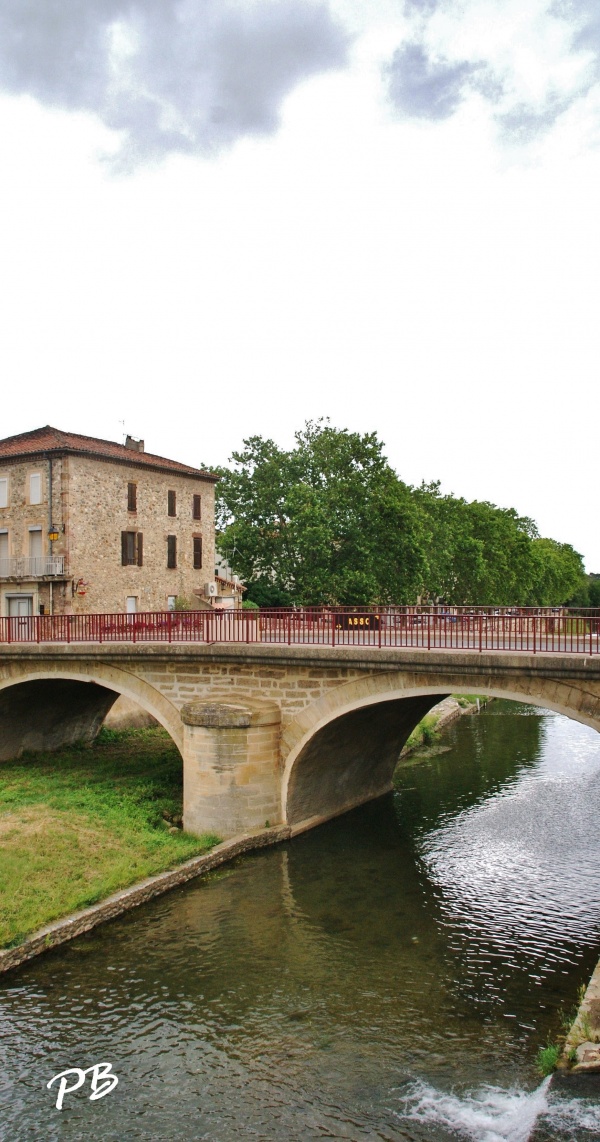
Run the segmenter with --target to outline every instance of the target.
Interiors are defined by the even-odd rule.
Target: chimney
[[[134,438],[128,434],[126,436],[125,447],[134,451],[140,452],[144,452],[144,440]]]

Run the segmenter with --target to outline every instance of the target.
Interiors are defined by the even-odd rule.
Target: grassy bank
[[[93,904],[115,891],[210,849],[220,838],[208,835],[194,838],[173,825],[182,819],[182,760],[166,731],[156,728],[119,732],[103,730],[93,748],[72,747],[53,754],[30,754],[0,765],[0,947],[12,946],[36,929],[72,911]]]
[[[416,751],[430,749],[438,744],[444,725],[453,720],[455,716],[461,712],[473,713],[479,702],[479,707],[483,707],[490,699],[486,697],[466,695],[451,695],[457,707],[456,711],[446,713],[433,711],[422,719],[411,733],[402,751],[401,758]]]

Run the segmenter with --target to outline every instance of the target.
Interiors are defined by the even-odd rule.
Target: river
[[[526,1142],[535,1126],[536,1138],[558,1142],[600,1140],[600,1108],[594,1100],[548,1090],[535,1070],[536,1049],[560,1029],[561,1014],[571,1011],[600,954],[600,738],[595,731],[555,714],[497,701],[477,716],[462,718],[446,730],[441,751],[399,769],[396,792],[277,848],[241,859],[7,975],[0,985],[0,1135],[9,1142],[28,1140],[290,1140],[338,1139],[401,1142]],[[67,1068],[87,1068],[108,1061],[120,1082],[104,1097],[91,1100],[89,1079],[57,1109],[49,1080]]]

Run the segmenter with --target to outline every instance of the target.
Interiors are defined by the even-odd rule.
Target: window
[[[121,532],[121,561],[123,566],[137,565],[142,567],[143,561],[143,536],[142,532],[128,531]]]
[[[130,512],[137,512],[137,484],[134,482],[129,482],[127,486],[127,510]]]
[[[9,538],[7,529],[0,531],[0,575],[8,575],[9,543]]]
[[[193,536],[193,569],[202,569],[202,538],[199,536]]]
[[[41,473],[32,473],[29,478],[29,500],[30,504],[37,504],[42,503]]]
[[[176,490],[168,490],[168,515],[172,517],[176,516]]]
[[[193,494],[193,520],[201,520],[201,496],[198,494]]]
[[[174,611],[176,602],[176,595],[171,595],[167,597],[167,605],[168,611]]]
[[[177,565],[177,538],[174,534],[167,536],[167,569],[175,569]]]
[[[0,478],[0,508],[8,506],[8,478]]]
[[[29,555],[30,559],[41,559],[42,555],[42,527],[29,527]]]
[[[126,599],[126,613],[131,614],[136,613],[138,609],[138,600],[137,596],[128,596]]]

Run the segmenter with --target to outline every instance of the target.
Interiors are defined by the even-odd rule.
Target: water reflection
[[[486,1083],[498,1092],[502,1114],[539,1084],[531,1065],[537,1044],[556,1028],[558,1007],[573,1004],[578,985],[592,970],[600,945],[599,853],[591,823],[600,792],[600,751],[596,733],[557,716],[506,712],[500,703],[478,718],[464,718],[450,730],[449,751],[402,772],[398,792],[270,852],[263,852],[173,893],[37,962],[3,981],[0,1057],[6,1076],[0,1095],[7,1139],[211,1139],[394,1139],[491,1138],[493,1134],[467,1132],[479,1097],[468,1092]],[[68,1066],[86,1067],[109,1058],[121,1082],[113,1094],[96,1103],[79,1091],[58,1115],[44,1082]],[[454,1089],[456,1115],[454,1125],[442,1124],[440,1104]],[[503,1127],[490,1094],[489,1124],[496,1118],[496,1138],[518,1138]],[[415,1081],[430,1101],[416,1117]]]

